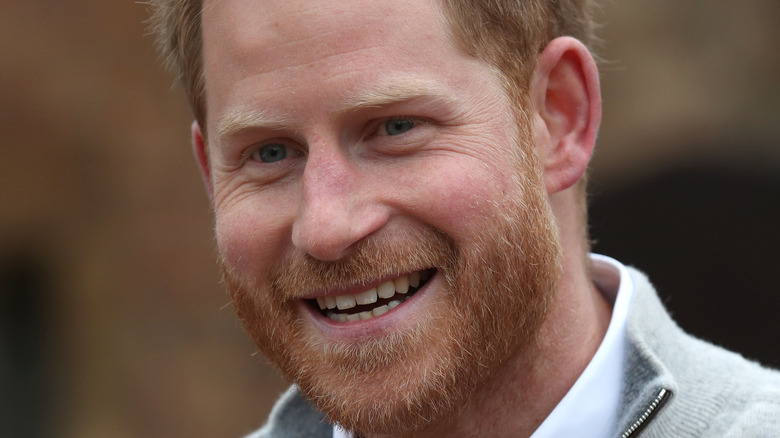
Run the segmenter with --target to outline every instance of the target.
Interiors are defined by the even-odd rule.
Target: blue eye
[[[259,160],[265,163],[270,163],[282,160],[287,157],[287,147],[282,144],[270,144],[263,147],[256,152],[257,156]]]
[[[392,136],[402,134],[414,128],[415,124],[414,120],[406,119],[392,119],[385,122],[385,129],[388,135]]]

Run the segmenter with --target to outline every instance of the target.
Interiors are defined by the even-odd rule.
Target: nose
[[[336,261],[346,256],[357,242],[380,229],[387,222],[387,215],[371,188],[373,185],[347,157],[338,149],[317,149],[311,147],[302,178],[302,201],[292,228],[292,241],[296,248],[307,253],[313,257],[325,261]]]

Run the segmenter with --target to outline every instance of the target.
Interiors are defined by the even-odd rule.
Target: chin
[[[306,257],[281,261],[267,287],[258,287],[223,264],[224,277],[241,320],[258,347],[330,421],[363,435],[417,432],[451,420],[481,386],[512,359],[523,356],[545,318],[558,279],[560,251],[551,215],[532,215],[517,211],[495,216],[504,219],[482,232],[468,245],[459,245],[439,231],[427,229],[411,234],[397,243],[366,241],[345,264],[322,263]],[[353,282],[356,271],[375,278],[422,267],[433,267],[434,276],[416,295],[383,316],[366,321],[339,323],[328,320],[316,322],[316,311],[302,309],[301,286],[308,290]],[[354,336],[339,337],[321,327],[328,324]],[[384,330],[367,330],[375,326]]]

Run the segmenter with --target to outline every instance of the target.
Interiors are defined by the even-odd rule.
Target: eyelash
[[[414,130],[422,125],[428,123],[424,119],[412,116],[399,116],[395,117],[391,117],[380,119],[376,122],[376,126],[372,131],[374,135],[387,136],[394,136],[387,132],[387,124],[393,122],[409,122],[413,125],[408,130],[395,135],[403,135],[410,131]]]
[[[271,140],[267,141],[263,141],[245,149],[241,155],[241,162],[252,161],[266,165],[277,163],[275,162],[264,162],[257,156],[264,148],[275,145],[283,146],[286,150],[286,156],[281,161],[300,155],[300,151],[295,147],[289,144],[289,142],[276,140]]]
[[[409,116],[394,116],[377,119],[374,125],[375,127],[369,131],[374,136],[389,137],[402,136],[416,129],[422,125],[427,124],[426,120],[419,117]],[[270,139],[256,144],[248,148],[242,153],[241,160],[244,161],[252,160],[267,165],[277,163],[275,162],[264,162],[255,157],[263,148],[277,144],[283,146],[287,149],[287,156],[282,161],[304,154],[299,149],[294,146],[290,145],[288,141]],[[387,132],[386,127],[389,122],[409,122],[413,124],[407,131],[394,135]]]

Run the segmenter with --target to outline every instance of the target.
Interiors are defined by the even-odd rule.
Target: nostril
[[[328,206],[322,206],[309,202],[293,223],[292,232],[292,242],[295,247],[316,259],[324,261],[339,261],[348,255],[357,243],[381,229],[387,223],[388,214],[379,204],[363,203],[363,206],[354,206],[355,202],[343,202]]]

